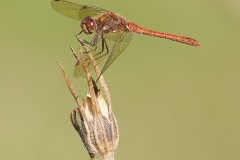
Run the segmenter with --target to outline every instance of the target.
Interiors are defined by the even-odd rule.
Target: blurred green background
[[[127,49],[104,74],[111,92],[115,114],[119,122],[120,132],[120,144],[116,154],[116,159],[136,159],[140,160],[153,159],[176,160],[213,160],[240,159],[240,55],[240,0],[204,0],[200,1],[186,0],[151,0],[147,1],[129,0],[118,1],[108,0],[75,0],[75,2],[97,6],[119,13],[128,19],[147,28],[184,35],[198,39],[203,46],[199,48],[189,46],[166,40],[145,36],[136,35]],[[80,31],[79,22],[64,17],[57,13],[51,8],[49,0],[23,0],[19,1],[2,1],[0,7],[0,36],[0,110],[0,160],[57,160],[90,159],[78,135],[72,127],[69,117],[70,112],[76,105],[67,88],[57,65],[54,59],[58,58],[76,85],[79,94],[85,96],[87,89],[85,80],[79,79],[73,79],[72,73],[75,60],[70,53],[69,45],[77,46],[75,35]]]

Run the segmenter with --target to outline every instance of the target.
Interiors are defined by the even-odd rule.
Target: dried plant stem
[[[74,99],[79,107],[83,107],[82,106],[80,99],[80,98],[77,94],[72,83],[71,82],[68,76],[64,70],[62,66],[58,60],[56,60],[56,61],[60,68],[63,76],[67,85],[69,89],[69,90],[74,98]]]
[[[68,76],[61,65],[58,60],[56,60],[61,70],[62,74],[71,93],[78,106],[78,107],[71,112],[71,121],[74,127],[79,134],[92,160],[97,156],[99,156],[104,160],[114,160],[114,151],[116,150],[119,140],[119,134],[118,125],[115,117],[112,111],[112,107],[110,94],[108,88],[101,72],[88,48],[84,45],[83,41],[79,37],[79,41],[87,53],[90,60],[98,77],[108,103],[104,99],[101,93],[92,77],[87,64],[84,57],[83,52],[80,51],[80,59],[78,59],[78,63],[82,66],[86,74],[87,81],[89,89],[89,93],[84,101],[78,96]],[[73,49],[71,48],[76,59],[77,57]]]
[[[96,91],[93,89],[95,88],[93,83],[95,83],[92,78],[90,72],[89,67],[88,69],[88,65],[87,65],[82,52],[80,50],[80,63],[83,67],[86,72],[86,76],[89,88],[89,90],[92,100],[93,98],[92,104],[93,102],[93,106],[92,108],[95,115],[96,116],[98,116],[100,111],[99,112],[99,107],[94,107],[97,106],[98,106],[98,101],[96,95]]]
[[[110,93],[106,83],[103,76],[102,77],[101,71],[96,62],[93,56],[86,45],[85,44],[83,39],[81,39],[77,34],[77,38],[78,40],[81,44],[86,52],[87,52],[88,56],[90,59],[94,69],[97,75],[98,78],[99,76],[99,81],[104,91],[104,93],[109,104],[109,112],[111,112],[112,108],[112,104],[111,97],[109,93]]]
[[[84,40],[82,40],[77,34],[77,38],[79,42],[80,42],[84,49],[87,53],[89,58],[90,59],[97,76],[99,79],[99,81],[104,91],[104,93],[106,97],[108,104],[108,111],[110,115],[109,117],[111,118],[110,121],[111,128],[113,128],[115,127],[117,131],[119,130],[118,127],[118,125],[114,125],[114,122],[116,122],[115,117],[112,113],[112,103],[110,93],[104,78],[99,67],[96,62],[93,56],[86,45],[85,46]],[[89,72],[88,68],[84,59],[83,53],[81,52],[80,51],[81,57],[80,63],[85,63],[83,64],[82,64],[87,72]],[[112,154],[108,154],[107,156],[106,154],[104,158],[103,156],[103,159],[108,160],[112,160],[114,159],[114,155]],[[114,137],[114,134],[113,131],[111,136]],[[114,146],[113,142],[113,140],[111,145]],[[90,80],[89,78],[88,81]]]

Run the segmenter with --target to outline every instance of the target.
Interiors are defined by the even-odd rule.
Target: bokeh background
[[[116,154],[116,159],[136,159],[140,160],[153,159],[176,160],[213,160],[240,159],[240,35],[240,0],[203,0],[199,1],[187,0],[150,0],[146,1],[132,0],[115,1],[111,0],[75,0],[75,2],[97,6],[119,13],[128,19],[147,28],[194,37],[201,42],[202,47],[198,48],[166,40],[151,37],[136,35],[127,49],[104,74],[110,89],[113,101],[114,111],[119,122],[120,132],[120,144]],[[90,159],[78,135],[72,127],[69,117],[70,112],[76,105],[67,88],[55,60],[59,59],[75,84],[80,95],[85,96],[87,89],[85,79],[74,79],[72,75],[75,60],[70,53],[70,46],[78,47],[74,35],[80,31],[79,22],[63,17],[52,9],[49,0],[23,0],[19,1],[2,1],[0,7],[0,127],[0,160],[56,160]]]

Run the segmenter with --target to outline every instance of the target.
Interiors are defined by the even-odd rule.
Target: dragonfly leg
[[[80,34],[84,31],[82,31],[76,35],[77,38],[80,43],[88,44],[89,45],[93,47],[95,46],[95,48],[88,51],[84,51],[83,53],[87,53],[92,52],[97,50],[99,37],[99,33],[97,33],[94,37],[91,42],[89,42],[85,40],[80,38]],[[104,36],[101,36],[102,40],[102,48],[100,52],[94,55],[102,54],[100,53],[102,53],[104,49],[103,40],[104,39],[105,42],[105,39],[102,37]]]
[[[95,54],[94,55],[95,60],[97,60],[103,57],[109,53],[109,51],[105,38],[102,36],[101,40],[102,38],[102,43],[101,41],[102,45],[101,47],[102,47],[101,51]],[[101,56],[101,52],[102,54],[105,49],[106,46],[106,54],[102,55]],[[90,61],[90,59],[88,58],[86,58],[86,61]],[[95,51],[97,49],[97,45],[96,48],[92,51]],[[89,62],[88,65],[89,66],[91,62]],[[90,50],[89,52],[91,52]]]
[[[102,37],[102,48],[103,48],[101,52],[97,54],[99,54],[102,53],[105,45],[106,49],[106,53],[96,58],[97,59],[99,59],[103,57],[108,54],[109,54],[109,49],[106,41],[104,37]],[[105,70],[101,70],[100,74],[97,79],[96,82],[97,83],[100,77],[104,71]]]
[[[105,54],[98,57],[96,58],[98,59],[108,54],[109,52],[108,46],[104,37],[102,37],[102,50],[98,53],[94,55],[97,56],[101,54],[101,52],[102,54],[106,46],[106,53]]]
[[[78,57],[75,52],[73,48],[70,46],[70,48],[74,57],[78,60]]]
[[[83,31],[82,29],[77,35],[76,33],[76,37],[78,37]]]
[[[96,46],[96,44],[93,44],[91,40],[91,42],[89,42],[81,38],[80,39],[80,35],[83,31],[84,30],[81,31],[77,34],[76,35],[77,40],[81,43],[87,44],[92,46]],[[95,48],[94,50],[96,50]]]
[[[90,43],[85,40],[81,38],[80,39],[80,35],[83,31],[84,30],[81,31],[77,34],[76,35],[77,40],[81,43],[84,44],[88,44]]]

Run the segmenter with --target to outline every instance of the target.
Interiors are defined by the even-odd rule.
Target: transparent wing
[[[118,32],[106,34],[105,36],[106,44],[108,48],[109,52],[107,52],[106,46],[103,46],[102,43],[102,39],[99,39],[97,46],[97,50],[94,46],[88,46],[90,51],[91,50],[92,50],[91,54],[92,53],[99,66],[105,59],[105,62],[102,68],[102,74],[115,60],[127,47],[129,43],[133,37],[133,33],[129,32],[121,31],[123,32]],[[85,73],[81,65],[77,64],[74,70],[74,77],[85,76]],[[90,69],[92,69],[93,68],[91,64],[91,62],[87,55],[88,54],[84,54],[84,57]],[[103,51],[101,50],[104,49]]]
[[[51,4],[53,9],[60,13],[61,14],[70,18],[81,21],[88,16],[96,16],[100,14],[109,11],[96,7],[87,5],[83,5],[70,2],[63,0],[52,0]]]
[[[132,39],[133,37],[133,33],[129,32],[122,31],[120,32],[112,33],[106,36],[106,39],[109,39],[110,41],[107,41],[107,45],[111,41],[115,42],[114,43],[111,50],[110,51],[109,49],[110,53],[106,62],[102,69],[102,74],[115,60],[127,47],[129,43]]]

